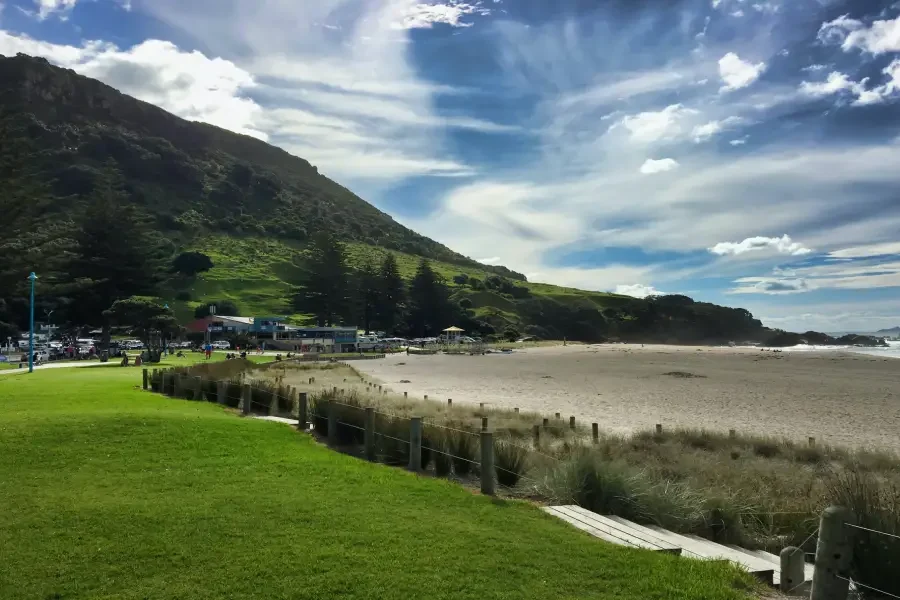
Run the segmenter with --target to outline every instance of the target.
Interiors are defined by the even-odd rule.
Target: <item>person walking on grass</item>
[[[208,342],[205,347],[205,355],[208,361],[211,357],[212,351],[212,347],[211,343]]]

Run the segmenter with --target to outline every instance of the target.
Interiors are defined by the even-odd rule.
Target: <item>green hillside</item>
[[[0,182],[4,187],[0,208],[6,219],[0,254],[16,258],[0,265],[0,329],[8,335],[27,324],[26,277],[31,270],[41,274],[38,310],[72,326],[98,325],[102,314],[120,296],[157,294],[175,308],[178,319],[187,322],[200,302],[232,300],[244,315],[280,314],[302,323],[308,318],[290,309],[293,292],[304,292],[305,248],[321,232],[343,241],[349,267],[359,269],[368,259],[377,265],[389,251],[395,255],[401,276],[409,280],[423,257],[430,260],[435,271],[449,286],[452,319],[483,334],[514,332],[542,337],[592,341],[611,339],[697,343],[760,338],[768,333],[748,311],[698,303],[680,295],[646,300],[532,283],[505,267],[483,265],[405,227],[337,183],[319,174],[314,165],[261,141],[204,124],[189,122],[74,72],[52,66],[46,60],[21,55],[0,59]],[[213,268],[193,278],[154,270],[153,281],[141,286],[141,249],[116,238],[116,221],[98,228],[100,198],[125,218],[129,211],[147,219],[140,240],[159,263],[169,265],[180,252],[193,249],[211,257]],[[117,258],[121,253],[132,286],[116,286]],[[71,257],[76,256],[92,276],[73,274]]]

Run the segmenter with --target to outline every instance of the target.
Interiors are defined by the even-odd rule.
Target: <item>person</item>
[[[212,347],[211,343],[208,342],[205,347],[206,360],[207,359],[208,361],[211,357],[212,351]]]
[[[122,357],[121,366],[125,367],[129,366],[129,358],[126,352],[122,352]]]

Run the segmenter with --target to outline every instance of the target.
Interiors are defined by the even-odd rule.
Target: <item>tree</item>
[[[385,256],[378,275],[379,283],[378,305],[376,312],[376,319],[379,327],[389,334],[394,333],[402,321],[406,302],[406,290],[404,281],[400,274],[395,256],[391,252]]]
[[[516,330],[513,326],[509,326],[504,329],[503,335],[506,340],[510,342],[514,342],[519,339],[520,335],[517,329]]]
[[[370,261],[367,259],[363,266],[356,274],[355,280],[356,284],[356,303],[357,313],[360,319],[366,334],[370,333],[371,327],[378,310],[380,296],[379,281],[378,274]]]
[[[432,268],[427,259],[422,259],[415,275],[410,285],[410,301],[409,328],[412,333],[419,336],[436,335],[449,324],[448,320],[451,315],[448,289],[443,280]]]
[[[196,307],[194,311],[194,317],[197,319],[201,319],[210,315],[210,308],[215,305],[216,309],[216,314],[220,315],[235,316],[241,316],[241,313],[237,305],[232,300],[219,300],[217,301],[204,303]]]
[[[133,296],[129,298],[115,301],[112,306],[103,313],[106,321],[109,323],[132,328],[132,334],[138,337],[150,353],[151,362],[159,362],[159,343],[170,332],[175,330],[178,326],[177,322],[170,309],[166,308],[153,298]]]
[[[192,251],[179,254],[172,262],[172,271],[188,276],[193,276],[198,273],[207,271],[213,268],[214,265],[210,257],[200,252]]]
[[[338,324],[347,316],[350,307],[349,280],[344,249],[332,234],[322,232],[313,236],[302,280],[294,295],[293,304],[294,311],[313,314],[319,326],[332,326]]]
[[[101,322],[103,330],[102,348],[107,348],[109,343],[109,320],[103,313],[117,301],[134,296],[153,296],[163,277],[165,258],[161,253],[157,236],[152,233],[147,222],[129,202],[116,173],[108,171],[99,180],[74,236],[75,251],[66,268],[69,278],[74,282],[69,317],[70,322],[80,325]]]

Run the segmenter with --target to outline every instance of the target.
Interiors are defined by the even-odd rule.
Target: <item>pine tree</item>
[[[349,278],[345,252],[343,248],[333,235],[323,231],[313,237],[305,267],[305,273],[293,297],[293,307],[296,312],[313,314],[319,326],[334,326],[347,318],[351,308]]]
[[[402,323],[406,301],[406,290],[404,281],[400,274],[395,256],[391,252],[384,257],[378,276],[379,292],[378,296],[377,319],[378,326],[389,334],[395,333],[400,323]]]
[[[109,169],[99,180],[74,237],[74,254],[67,266],[68,277],[74,282],[71,305],[68,312],[70,321],[77,325],[102,323],[103,331],[102,348],[108,347],[110,325],[108,316],[103,313],[117,301],[134,296],[154,296],[164,276],[166,266],[160,243],[149,227],[147,222],[129,202],[116,172]]]
[[[355,274],[357,315],[366,334],[369,334],[375,319],[379,304],[380,295],[378,274],[370,261],[367,259],[362,268]]]
[[[410,305],[409,328],[413,334],[421,337],[438,334],[441,330],[449,325],[447,321],[451,315],[449,299],[449,291],[440,275],[435,272],[427,259],[422,259],[410,286]]]

